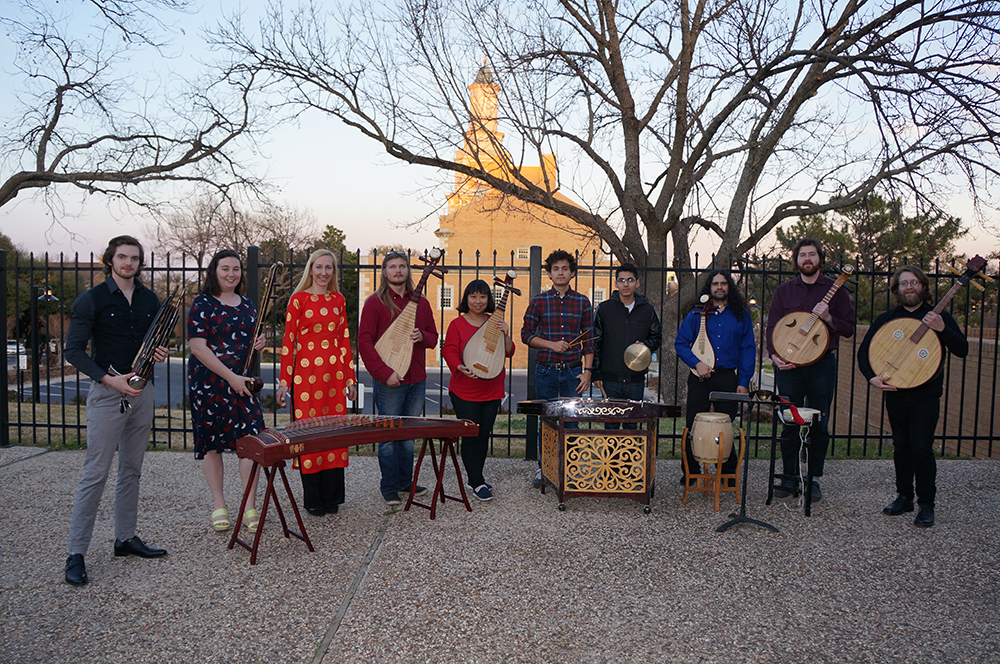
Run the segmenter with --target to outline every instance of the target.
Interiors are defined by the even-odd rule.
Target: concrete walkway
[[[337,516],[305,517],[316,551],[295,540],[285,540],[269,518],[258,565],[250,567],[246,551],[226,549],[228,536],[210,531],[210,501],[199,467],[190,453],[150,452],[146,458],[140,508],[140,535],[171,554],[159,560],[112,557],[112,486],[105,493],[87,563],[91,583],[78,589],[62,582],[68,520],[84,452],[52,452],[23,447],[0,450],[0,616],[0,662],[423,662],[550,663],[689,662],[1000,662],[997,499],[1000,465],[994,461],[940,461],[937,526],[923,531],[912,526],[912,515],[886,518],[879,509],[893,498],[890,461],[834,461],[827,464],[823,498],[808,519],[787,500],[763,506],[766,464],[752,462],[748,514],[779,527],[777,534],[747,524],[716,533],[736,504],[730,495],[719,514],[700,496],[681,506],[678,462],[662,462],[652,513],[621,499],[571,499],[560,513],[552,490],[543,496],[528,486],[534,467],[525,461],[488,459],[486,476],[495,485],[496,500],[473,504],[473,513],[450,501],[431,522],[426,511],[387,512],[377,491],[377,460],[355,456],[347,473],[347,503]],[[234,457],[226,457],[230,507],[238,507]],[[298,496],[298,476],[289,474]]]

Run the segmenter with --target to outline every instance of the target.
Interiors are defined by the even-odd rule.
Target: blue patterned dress
[[[188,362],[189,397],[194,433],[195,459],[203,459],[207,451],[233,450],[238,439],[244,436],[257,434],[265,427],[261,408],[256,396],[245,397],[236,394],[225,380],[205,366],[192,353]],[[257,315],[252,301],[244,296],[238,306],[227,306],[212,296],[201,294],[194,299],[187,321],[188,338],[205,338],[208,347],[227,367],[239,373],[253,347],[253,333]]]

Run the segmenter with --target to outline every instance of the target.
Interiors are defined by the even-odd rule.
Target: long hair
[[[241,278],[235,289],[236,294],[243,296],[247,293],[247,288],[246,271],[241,257],[236,251],[229,249],[224,249],[217,252],[212,258],[207,268],[207,274],[202,288],[201,293],[213,296],[218,296],[222,291],[220,282],[218,281],[217,272],[218,265],[222,259],[229,258],[235,258],[239,261],[241,272]]]
[[[905,272],[912,273],[922,285],[922,302],[930,304],[931,300],[930,285],[929,279],[922,269],[917,267],[908,265],[903,265],[895,270],[890,279],[890,291],[898,304],[901,303],[899,291],[900,288],[899,283],[901,274]]]
[[[488,300],[485,312],[491,314],[495,311],[495,302],[492,290],[487,283],[487,282],[481,279],[477,279],[470,282],[465,289],[461,301],[457,307],[457,311],[464,314],[469,312],[468,298],[472,293],[484,294],[488,296]]]
[[[697,306],[702,295],[709,295],[711,298],[711,284],[716,276],[721,275],[725,277],[728,283],[729,291],[727,299],[727,306],[731,309],[737,320],[742,321],[748,312],[743,296],[734,280],[729,272],[725,270],[716,269],[708,273],[695,301],[691,302],[687,310],[689,312]]]
[[[319,257],[328,256],[331,258],[333,265],[333,274],[327,292],[330,293],[339,293],[338,276],[339,278],[339,267],[335,255],[329,249],[317,249],[311,253],[305,266],[303,274],[298,284],[292,294],[305,291],[312,287],[313,283],[313,279],[311,271],[315,262]]]
[[[407,294],[412,293],[414,289],[414,285],[412,275],[412,271],[407,254],[404,251],[394,250],[386,253],[382,261],[381,277],[379,285],[376,291],[378,297],[387,308],[394,313],[400,311],[393,301],[390,292],[390,286],[387,277],[386,265],[390,260],[401,258],[405,261],[407,272],[407,278],[405,286],[405,290]]]
[[[139,250],[139,265],[134,276],[137,278],[142,272],[145,265],[144,258],[144,250],[139,240],[132,236],[128,235],[121,235],[112,238],[102,256],[103,269],[106,276],[110,276],[112,272],[112,260],[118,247],[124,245],[137,247]]]

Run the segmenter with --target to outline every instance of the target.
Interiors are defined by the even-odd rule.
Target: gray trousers
[[[155,389],[150,383],[139,397],[127,397],[133,408],[123,413],[119,412],[121,393],[99,382],[92,382],[87,399],[87,449],[82,476],[76,494],[69,531],[69,554],[86,554],[91,540],[98,509],[116,449],[118,449],[119,464],[115,497],[115,537],[123,541],[134,537],[136,526],[141,469],[152,423]]]

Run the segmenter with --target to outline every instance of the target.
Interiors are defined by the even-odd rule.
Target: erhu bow
[[[258,314],[252,338],[251,351],[248,355],[241,374],[247,379],[247,388],[254,394],[259,393],[263,387],[263,379],[259,376],[250,375],[254,366],[254,362],[257,352],[254,347],[256,340],[263,332],[264,325],[271,301],[276,298],[274,294],[276,283],[276,277],[278,269],[283,267],[283,263],[275,262],[269,269],[264,288],[262,292]]]

